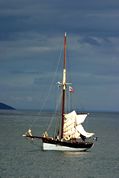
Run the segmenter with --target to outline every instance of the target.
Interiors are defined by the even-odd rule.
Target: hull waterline
[[[91,148],[75,148],[66,146],[62,146],[57,144],[43,143],[43,148],[41,148],[45,151],[49,151],[47,150],[51,151],[49,150],[54,151],[68,151],[79,152],[86,151]]]
[[[36,136],[30,136],[22,135],[25,136],[27,138],[29,138],[33,140],[34,139],[42,140],[42,150],[49,150],[50,152],[50,150],[54,151],[52,150],[57,151],[73,151],[77,152],[82,151],[86,151],[91,148],[94,144],[94,142],[85,142],[83,141],[77,142],[63,141],[54,139],[51,137],[44,137],[40,136],[42,137]]]
[[[46,139],[43,139],[42,142],[43,146],[42,144],[43,147],[41,148],[45,151],[46,150],[63,151],[76,151],[74,152],[81,151],[86,151],[92,147],[93,146],[93,142],[77,142],[73,143],[69,142],[61,141]]]

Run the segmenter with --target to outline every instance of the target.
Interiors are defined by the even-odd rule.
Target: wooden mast
[[[66,86],[66,34],[65,32],[64,39],[64,61],[63,70],[63,74],[62,89],[62,118],[61,133],[61,140],[63,138],[63,134],[64,120],[65,106],[65,100]]]

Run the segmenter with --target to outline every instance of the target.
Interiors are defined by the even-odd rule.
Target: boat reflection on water
[[[87,155],[89,151],[85,151],[84,153],[84,151],[80,152],[75,152],[67,151],[62,153],[65,155],[63,156],[68,157],[81,157]]]

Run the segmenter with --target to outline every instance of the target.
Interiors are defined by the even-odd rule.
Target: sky
[[[50,95],[48,92],[52,84],[58,82],[53,79],[55,75],[59,59],[63,57],[63,43],[64,33],[67,32],[67,62],[70,67],[72,75],[71,79],[74,87],[74,101],[76,108],[84,110],[111,111],[119,111],[119,0],[62,0],[0,0],[0,101],[16,108],[17,109],[40,109],[45,102],[47,109],[52,108],[53,104],[55,89]],[[51,95],[52,101],[44,99]]]

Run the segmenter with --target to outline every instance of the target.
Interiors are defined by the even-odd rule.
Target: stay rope
[[[52,90],[54,85],[52,85],[56,82],[55,81],[58,71],[59,66],[61,62],[62,49],[60,49],[60,54],[58,60],[57,66],[52,79],[49,89],[45,98],[43,101],[43,103],[40,109],[39,114],[40,115],[45,107],[47,102]],[[31,129],[33,125],[39,118],[38,116],[35,120],[34,119],[30,125],[30,127]],[[49,130],[50,129],[53,118],[54,117],[52,117],[50,122],[49,122],[47,130]],[[57,106],[58,108],[58,105]]]

